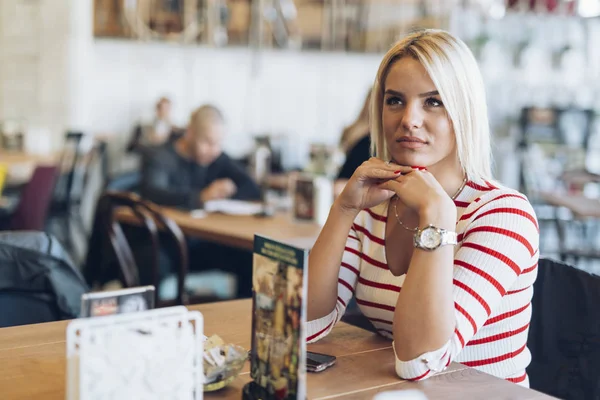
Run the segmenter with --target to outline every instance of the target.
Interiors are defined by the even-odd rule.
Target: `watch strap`
[[[457,237],[458,236],[456,232],[450,231],[444,229],[440,229],[441,233],[441,241],[440,246],[447,245],[456,245],[458,244]]]

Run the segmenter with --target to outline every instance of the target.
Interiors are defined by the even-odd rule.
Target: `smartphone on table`
[[[326,369],[335,364],[336,360],[335,356],[307,351],[307,355],[306,366],[308,372],[320,372]]]

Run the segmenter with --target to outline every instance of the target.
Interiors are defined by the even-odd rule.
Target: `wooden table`
[[[540,192],[539,197],[548,204],[558,207],[564,207],[568,209],[578,218],[600,218],[600,201],[597,199],[593,199],[580,195],[571,195],[562,193]]]
[[[458,364],[453,364],[448,370],[422,382],[415,383],[400,380],[394,373],[394,358],[391,347],[391,342],[367,331],[340,322],[328,337],[317,343],[308,346],[310,350],[336,355],[338,360],[335,366],[321,373],[308,375],[307,390],[309,399],[371,399],[375,394],[383,391],[416,388],[424,391],[429,400],[442,399],[549,399],[550,397]],[[0,329],[0,396],[3,400],[30,399],[64,399],[66,378],[65,331],[68,321]],[[189,307],[203,312],[206,334],[218,334],[226,341],[249,348],[251,323],[251,304],[249,300],[232,301],[200,305]],[[205,399],[240,399],[242,386],[250,380],[248,364],[241,375],[228,387],[220,391],[206,394]]]
[[[6,183],[7,186],[18,186],[28,182],[34,170],[37,165],[54,165],[58,159],[58,154],[41,155],[22,152],[12,152],[0,151],[0,164],[6,165],[8,169]]]
[[[272,217],[240,216],[229,215],[218,213],[210,213],[203,217],[195,218],[189,212],[167,208],[163,208],[165,214],[177,223],[185,234],[191,236],[234,247],[249,250],[253,249],[254,233],[259,234],[303,248],[310,248],[316,240],[321,229],[319,225],[313,223],[295,222],[286,214],[276,214]],[[125,222],[135,223],[136,219],[134,215],[126,210],[118,210],[117,215],[118,219]]]
[[[571,171],[565,171],[561,176],[562,179],[569,184],[577,185],[582,186],[588,183],[600,183],[600,175],[586,170],[573,170]]]

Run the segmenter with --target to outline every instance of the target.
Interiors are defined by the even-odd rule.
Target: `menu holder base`
[[[274,400],[274,397],[268,394],[266,390],[255,382],[252,381],[244,385],[242,393],[242,400]]]

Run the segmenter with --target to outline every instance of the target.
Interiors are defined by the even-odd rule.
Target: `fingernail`
[[[400,170],[398,170],[393,172],[396,174],[399,174],[403,172]]]
[[[411,168],[419,170],[427,170],[427,168],[426,167],[418,166],[412,166]]]

